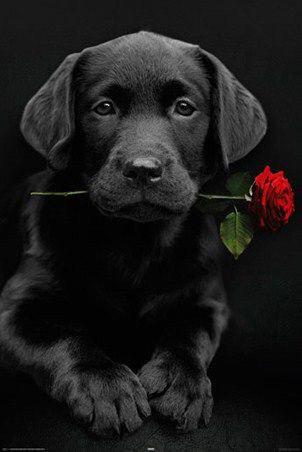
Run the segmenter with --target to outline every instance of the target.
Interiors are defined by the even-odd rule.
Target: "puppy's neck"
[[[117,237],[121,238],[129,245],[133,240],[136,244],[140,244],[142,249],[149,246],[151,248],[158,247],[156,248],[164,249],[172,247],[181,231],[186,218],[186,215],[179,216],[166,220],[144,223],[134,221],[129,219],[117,218],[109,218],[101,214],[103,225],[106,225],[107,232],[111,235],[114,233]]]
[[[159,264],[164,262],[167,256],[171,253],[179,235],[181,234],[183,224],[185,220],[185,216],[162,221],[143,223],[139,223],[132,220],[119,218],[110,218],[102,216],[102,223],[104,227],[106,248],[105,254],[111,258],[108,261],[126,280],[135,286],[139,286],[145,276],[149,271],[153,264]]]
[[[181,215],[166,222],[159,235],[159,242],[161,247],[163,248],[167,248],[173,246],[173,244],[181,232],[183,225],[184,222],[186,218],[186,215]]]

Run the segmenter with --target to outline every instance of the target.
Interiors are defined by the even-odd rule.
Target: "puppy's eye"
[[[175,105],[174,112],[180,115],[185,116],[190,116],[194,113],[195,109],[193,105],[187,101],[185,100],[179,100]]]
[[[99,115],[103,115],[101,116],[108,115],[112,115],[116,113],[115,110],[113,103],[110,101],[102,101],[95,106],[93,110]]]

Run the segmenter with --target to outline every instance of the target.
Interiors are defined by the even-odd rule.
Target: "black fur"
[[[198,212],[194,205],[198,191],[217,170],[249,152],[265,133],[266,122],[261,106],[216,58],[195,46],[141,31],[69,56],[26,107],[20,127],[29,143],[47,158],[49,169],[29,179],[18,192],[18,201],[3,223],[1,237],[17,221],[22,232],[19,249],[14,253],[19,269],[12,264],[7,272],[0,305],[0,340],[3,356],[31,376],[53,397],[66,403],[75,417],[96,434],[107,435],[124,430],[134,431],[150,413],[150,406],[159,414],[168,418],[181,430],[191,430],[210,418],[213,403],[207,369],[217,349],[228,315],[218,261],[219,239],[213,219]],[[89,194],[67,197],[32,197],[30,191],[69,191],[86,188]],[[101,117],[93,107],[101,99],[114,101],[114,113]],[[195,107],[193,115],[183,116],[174,109],[179,98],[189,100]],[[160,167],[160,178],[149,172]],[[134,172],[125,175],[125,167],[130,165]]]

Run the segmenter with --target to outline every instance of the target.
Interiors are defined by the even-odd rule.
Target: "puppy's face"
[[[172,45],[160,37],[147,35],[142,33],[119,40],[112,45],[105,45],[89,50],[80,58],[74,76],[76,95],[75,109],[76,121],[75,142],[83,163],[86,180],[92,200],[102,212],[108,215],[125,217],[145,222],[182,214],[189,210],[203,181],[207,168],[203,148],[209,124],[209,90],[208,81],[194,58],[193,52],[189,52],[180,46]]]
[[[142,32],[122,37],[68,56],[49,79],[28,103],[24,111],[20,128],[28,142],[47,159],[48,164],[55,170],[64,171],[71,164],[83,174],[92,201],[102,213],[112,216],[124,217],[143,222],[153,221],[181,215],[190,209],[201,186],[214,173],[217,166],[227,167],[229,163],[240,159],[256,146],[266,131],[266,119],[261,106],[251,93],[239,82],[217,58],[197,46],[146,32]]]

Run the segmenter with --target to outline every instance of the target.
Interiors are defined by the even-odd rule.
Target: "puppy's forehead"
[[[204,90],[207,90],[207,80],[197,59],[198,47],[194,45],[146,32],[141,32],[124,36],[97,46],[86,49],[82,52],[79,64],[81,71],[81,82],[92,87],[104,81],[108,80],[130,88],[137,88],[149,85],[153,86],[172,79],[180,79],[185,80]]]

